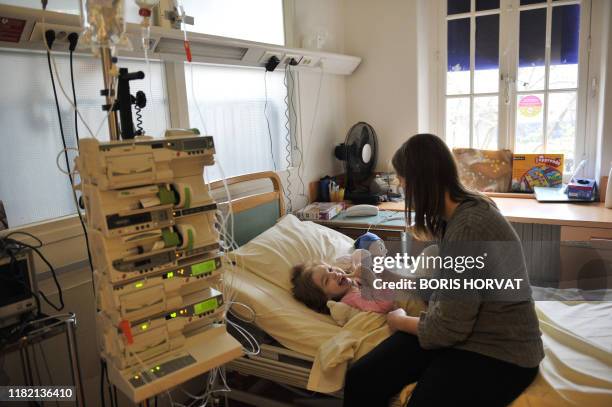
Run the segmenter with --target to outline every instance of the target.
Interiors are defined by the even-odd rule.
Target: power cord
[[[54,97],[62,142],[65,162],[71,190],[75,204],[77,213],[84,235],[85,240],[89,266],[92,273],[92,288],[95,296],[95,287],[93,275],[93,269],[94,271],[88,234],[86,228],[80,209],[78,199],[74,189],[75,183],[70,167],[70,161],[68,155],[68,149],[62,121],[61,113],[51,60],[51,51],[55,38],[55,30],[47,30],[45,33],[45,38],[47,45],[47,59]],[[73,59],[73,54],[78,42],[78,34],[72,33],[67,37],[70,43],[69,47],[70,53],[69,62],[70,60],[70,73],[74,107],[75,134],[77,147],[80,141],[78,131],[78,121],[77,123],[78,113],[74,76]],[[55,72],[59,77],[59,72]]]
[[[137,130],[135,134],[141,136],[145,134],[143,126],[142,112],[142,108],[146,107],[147,99],[145,93],[141,91],[138,91],[133,99],[134,100],[135,110],[136,122]]]
[[[287,184],[285,190],[285,199],[287,202],[287,208],[290,214],[293,212],[292,192],[292,176],[291,172],[292,162],[292,158],[291,154],[292,150],[291,127],[291,123],[289,99],[288,74],[289,64],[285,65],[284,76],[285,96],[284,100],[285,104],[285,109],[284,113],[285,121],[284,125],[285,129],[285,140],[286,144],[285,146],[286,154],[285,158],[287,165]]]
[[[75,135],[78,147],[80,141],[79,136],[78,126],[77,101],[75,87],[74,75],[73,62],[73,55],[77,45],[79,37],[77,33],[73,32],[68,35],[69,47],[69,52],[70,72],[72,92],[74,105],[75,106],[74,113],[74,123]]]
[[[264,114],[267,125],[268,134],[269,138],[270,149],[273,165],[274,170],[276,173],[277,169],[276,162],[274,154],[273,143],[271,128],[269,119],[268,114],[268,95],[267,78],[268,70],[266,70],[264,74],[264,85],[265,95]]]
[[[100,382],[99,380],[100,387],[99,392],[100,390],[101,407],[106,407],[106,403],[104,389],[104,383],[105,373],[106,367],[103,359],[101,357],[100,360]]]
[[[304,167],[303,169],[304,156],[303,141],[302,130],[299,133],[299,138],[295,136],[295,142],[297,151],[299,155],[299,161],[297,171],[298,180],[299,180],[301,188],[301,193],[297,195],[304,197],[306,201],[306,205],[309,201],[309,198],[306,194],[306,188],[303,176]],[[293,70],[289,67],[289,75],[291,82],[291,91],[290,96],[291,108],[295,122],[293,127],[297,129],[298,125],[298,117],[297,110],[295,106],[295,95],[296,81]],[[310,135],[312,140],[312,133],[311,135]]]

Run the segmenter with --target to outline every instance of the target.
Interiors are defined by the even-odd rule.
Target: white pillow
[[[238,264],[271,283],[276,285],[288,291],[292,288],[290,278],[291,269],[294,265],[308,261],[323,261],[331,263],[337,258],[350,252],[353,246],[353,240],[345,235],[326,227],[307,221],[301,221],[293,215],[287,215],[282,218],[276,224],[241,247],[233,253]]]

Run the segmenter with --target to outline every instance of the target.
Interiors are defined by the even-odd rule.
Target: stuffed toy
[[[380,237],[375,234],[370,232],[366,232],[366,233],[357,238],[354,244],[355,249],[361,249],[368,250],[373,256],[378,257],[383,257],[387,255],[387,250],[383,241]]]
[[[372,263],[365,260],[372,257],[386,256],[387,250],[383,241],[380,237],[373,233],[367,232],[356,239],[354,243],[354,251],[349,255],[342,256],[335,260],[335,265],[343,270],[348,274],[354,274],[362,264]]]
[[[358,314],[362,311],[352,306],[342,302],[337,302],[330,299],[327,303],[327,307],[329,308],[331,317],[339,326],[343,326],[354,316]]]

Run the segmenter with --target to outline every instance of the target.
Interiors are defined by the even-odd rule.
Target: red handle
[[[190,45],[189,41],[184,40],[184,46],[186,55],[188,62],[192,62],[192,56],[191,52]]]
[[[122,320],[119,324],[119,326],[123,334],[126,338],[128,344],[133,344],[133,337],[130,322],[126,320]]]

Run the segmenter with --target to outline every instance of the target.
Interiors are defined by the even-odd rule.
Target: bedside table
[[[330,220],[318,220],[314,222],[325,226],[340,232],[354,239],[367,232],[368,230],[383,239],[388,249],[389,253],[408,252],[411,239],[405,231],[405,217],[403,211],[389,210],[380,210],[377,216],[349,217],[343,212],[336,216]]]

